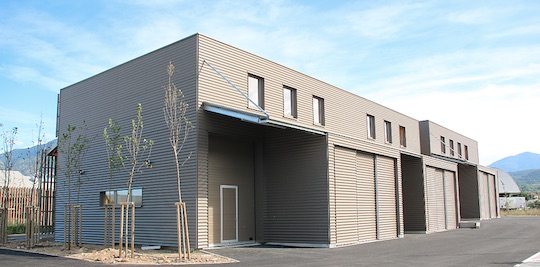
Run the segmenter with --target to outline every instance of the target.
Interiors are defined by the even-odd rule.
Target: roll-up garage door
[[[375,240],[377,238],[375,198],[374,157],[373,155],[359,152],[356,156],[358,181],[357,185],[358,205],[358,215],[359,237],[359,241],[363,242]]]
[[[435,168],[426,166],[426,192],[427,218],[428,232],[432,232],[441,231],[446,229],[446,219],[445,208],[444,201],[445,203],[444,190],[443,171]]]
[[[496,218],[497,216],[497,200],[496,196],[497,196],[496,192],[495,177],[494,175],[488,174],[489,195],[490,207],[490,218]]]
[[[385,239],[397,237],[397,227],[396,186],[395,165],[395,161],[394,159],[381,156],[377,156],[376,161],[377,200],[379,233],[378,239]]]
[[[488,219],[489,217],[489,204],[488,185],[487,181],[488,177],[487,174],[483,172],[480,172],[478,177],[479,191],[480,213],[481,220],[482,219]]]
[[[340,244],[354,243],[358,241],[358,228],[357,191],[356,151],[338,147],[335,150],[335,155],[336,203],[336,233],[337,243]]]
[[[456,190],[456,184],[455,173],[451,171],[444,171],[445,198],[446,214],[446,229],[450,230],[451,229],[457,229],[457,208],[456,201],[457,197]]]

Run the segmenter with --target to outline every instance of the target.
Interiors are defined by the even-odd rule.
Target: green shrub
[[[8,226],[8,230],[7,228],[8,234],[24,234],[26,231],[26,224],[11,224],[9,225]]]

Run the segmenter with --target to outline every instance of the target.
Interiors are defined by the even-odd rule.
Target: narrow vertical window
[[[284,112],[284,116],[289,117],[297,118],[297,106],[296,101],[297,103],[296,91],[295,89],[288,87],[284,87],[283,90],[283,94]]]
[[[444,136],[440,136],[441,146],[441,153],[444,154],[446,153],[446,143],[445,138]]]
[[[325,124],[324,115],[324,99],[314,96],[313,97],[313,112],[314,124],[323,125]]]
[[[252,101],[248,101],[248,106],[251,108],[257,108],[256,105],[260,106],[259,107],[264,109],[264,80],[261,78],[256,76],[250,75],[248,77],[248,96],[251,100]]]
[[[406,139],[406,128],[404,126],[400,126],[399,128],[400,140],[400,146],[405,147],[407,146]]]
[[[384,121],[385,137],[385,142],[390,143],[392,143],[392,131],[391,122],[387,121]]]
[[[469,155],[468,146],[466,145],[464,145],[464,149],[465,157],[466,160],[469,160]]]
[[[459,158],[462,158],[462,147],[461,143],[458,142],[457,144],[458,154]]]
[[[368,137],[374,139],[376,138],[375,127],[375,117],[371,115],[368,114],[367,117],[367,125]]]
[[[450,139],[449,141],[450,151],[450,155],[453,156],[455,155],[454,150],[454,141]]]

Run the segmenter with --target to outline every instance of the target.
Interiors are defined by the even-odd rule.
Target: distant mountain
[[[21,172],[24,176],[32,176],[32,166],[33,166],[31,162],[35,162],[33,156],[35,156],[37,151],[37,146],[21,149],[13,149],[13,171],[17,171]],[[55,139],[43,145],[43,147],[49,151],[57,145],[57,140]],[[3,169],[3,160],[4,154],[0,154],[0,169]]]
[[[539,192],[540,190],[540,169],[532,169],[530,170],[526,170],[514,172],[510,172],[509,174],[513,177],[515,182],[517,183],[520,188],[522,192]]]
[[[529,152],[526,152],[513,156],[506,157],[493,163],[489,167],[501,169],[507,172],[515,172],[525,170],[540,169],[540,154]]]

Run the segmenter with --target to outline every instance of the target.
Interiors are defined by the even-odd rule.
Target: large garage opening
[[[228,116],[206,113],[204,117],[207,136],[201,139],[203,143],[208,142],[208,158],[206,162],[208,174],[208,243],[209,247],[259,242],[297,246],[318,247],[327,247],[329,243],[329,219],[327,141],[326,135],[284,126],[274,127],[247,122]],[[199,183],[204,189],[204,181],[200,178]]]

